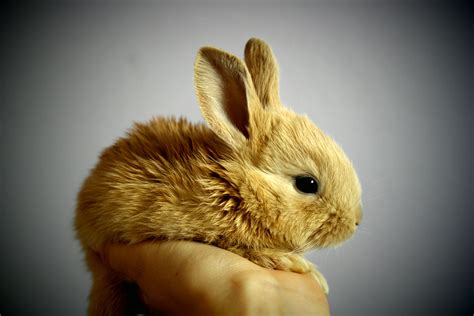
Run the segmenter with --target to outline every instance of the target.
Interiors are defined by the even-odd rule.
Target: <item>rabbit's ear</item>
[[[203,47],[198,52],[194,67],[194,75],[196,91],[197,95],[203,115],[213,131],[230,145],[234,147],[238,147],[249,138],[249,113],[251,113],[251,108],[253,102],[258,100],[249,73],[245,65],[239,58],[218,49],[209,47]]]
[[[247,43],[245,47],[245,62],[250,73],[257,94],[260,100],[262,105],[266,108],[276,107],[280,106],[279,87],[279,74],[278,65],[270,47],[270,46],[260,39],[255,38],[251,38]]]

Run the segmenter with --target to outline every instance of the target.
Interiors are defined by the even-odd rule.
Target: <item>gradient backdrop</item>
[[[199,47],[212,44],[241,56],[248,37],[261,37],[271,44],[281,66],[281,93],[283,101],[297,112],[307,114],[342,145],[353,160],[360,176],[363,188],[364,217],[360,232],[340,248],[309,253],[310,257],[327,277],[331,287],[330,301],[333,315],[471,315],[473,311],[473,169],[472,164],[473,128],[473,16],[471,7],[455,2],[329,2],[319,3],[259,1],[235,4],[228,1],[217,3],[180,0],[172,3],[138,2],[133,3],[64,1],[53,4],[11,6],[2,8],[1,103],[0,315],[84,315],[91,278],[83,265],[80,249],[72,230],[75,195],[102,148],[109,145],[135,121],[147,120],[153,115],[184,115],[195,121],[202,120],[193,91],[193,60]]]

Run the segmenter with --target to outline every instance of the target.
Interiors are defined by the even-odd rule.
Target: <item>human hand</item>
[[[237,314],[242,315],[329,315],[329,306],[325,295],[319,285],[311,275],[265,269],[231,252],[205,244],[185,241],[169,241],[157,243],[145,243],[129,246],[118,244],[109,245],[102,253],[104,262],[114,270],[121,273],[138,284],[141,290],[144,303],[151,309],[167,314],[182,314],[187,313],[213,315]]]

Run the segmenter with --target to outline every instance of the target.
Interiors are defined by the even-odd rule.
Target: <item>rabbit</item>
[[[155,117],[147,123],[136,123],[128,133],[102,152],[99,161],[85,181],[78,195],[75,219],[75,230],[84,250],[87,264],[93,276],[93,283],[89,298],[89,315],[119,315],[133,313],[138,301],[137,287],[126,281],[103,264],[98,253],[105,243],[134,244],[150,240],[191,240],[217,246],[240,255],[261,266],[273,269],[313,274],[327,294],[329,290],[326,280],[302,254],[310,249],[337,245],[353,235],[361,219],[361,186],[353,166],[339,145],[312,123],[308,117],[296,114],[281,103],[279,96],[279,69],[271,48],[263,40],[252,38],[246,43],[244,61],[218,48],[204,47],[198,51],[194,66],[195,88],[201,111],[208,125],[190,122],[185,119]]]

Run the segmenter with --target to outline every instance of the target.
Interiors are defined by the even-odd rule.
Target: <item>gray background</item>
[[[4,8],[2,20],[1,110],[0,309],[1,315],[84,314],[90,278],[84,267],[78,243],[73,239],[72,222],[76,192],[101,149],[109,145],[135,121],[147,120],[153,115],[184,115],[195,121],[202,120],[194,95],[192,66],[197,48],[206,45],[218,46],[241,56],[246,39],[253,36],[261,37],[272,45],[281,67],[281,93],[283,101],[298,112],[307,114],[342,145],[354,162],[363,186],[364,217],[360,232],[340,248],[309,253],[330,282],[330,299],[333,315],[471,315],[473,308],[472,276],[473,178],[472,160],[473,74],[472,8],[457,2],[331,2],[317,3],[260,1],[235,4],[224,0],[220,4],[177,1],[172,3],[69,2]]]

